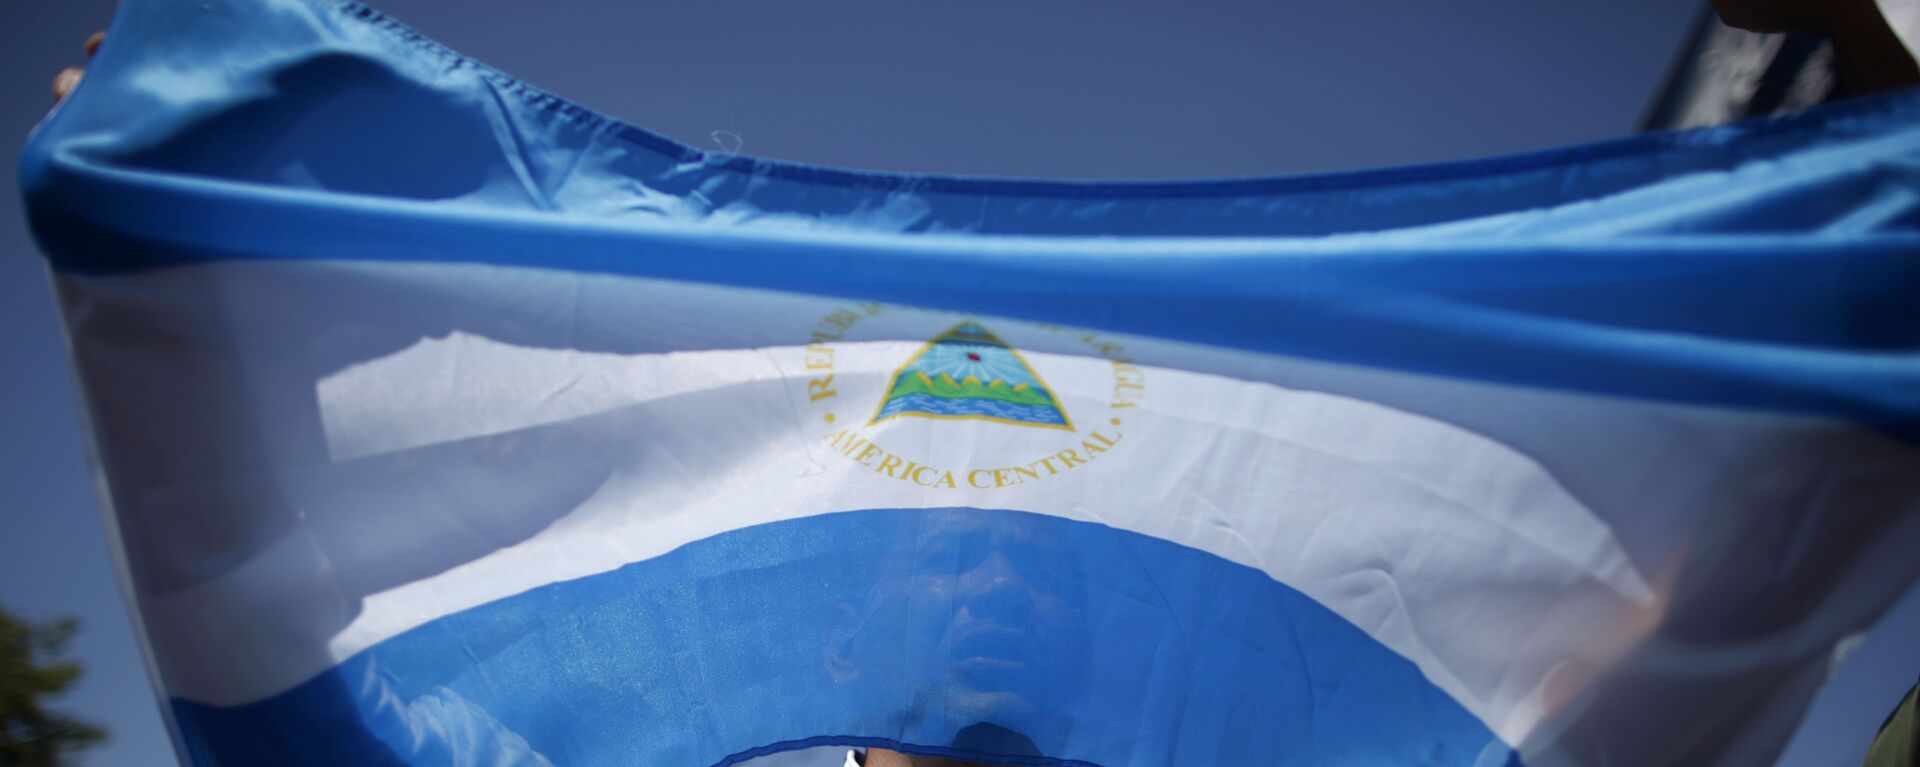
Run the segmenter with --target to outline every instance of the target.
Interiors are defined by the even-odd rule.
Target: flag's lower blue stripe
[[[1314,601],[1255,570],[1167,541],[1093,524],[1012,511],[888,509],[823,515],[731,531],[611,572],[543,587],[442,618],[383,642],[290,691],[231,709],[176,700],[180,725],[198,764],[448,764],[525,762],[532,751],[566,765],[705,765],[732,763],[772,744],[893,743],[961,756],[1010,755],[1020,764],[1471,764],[1487,749],[1504,762],[1507,751],[1481,722],[1425,679],[1414,665]]]

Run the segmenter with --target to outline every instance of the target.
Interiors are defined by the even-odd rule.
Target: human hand
[[[57,74],[52,82],[52,91],[56,104],[76,87],[84,75],[85,70],[81,67],[67,67]],[[104,38],[104,32],[95,32],[87,38],[84,44],[85,53],[90,58],[98,49]]]
[[[1830,38],[1841,82],[1849,93],[1859,95],[1920,86],[1920,66],[1890,26],[1874,0],[1713,0],[1713,5],[1724,24],[1754,32],[1821,35]]]

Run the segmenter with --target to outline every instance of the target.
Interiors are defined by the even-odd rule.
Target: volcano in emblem
[[[977,323],[971,321],[959,323],[927,343],[892,375],[888,391],[870,423],[911,416],[941,419],[979,419],[1015,425],[1072,430],[1071,422],[1050,388],[1012,347]]]

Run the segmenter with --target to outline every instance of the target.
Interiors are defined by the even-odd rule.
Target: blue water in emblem
[[[876,417],[876,421],[900,414],[919,413],[947,416],[983,416],[1030,423],[1052,425],[1064,425],[1065,421],[1058,409],[1050,406],[1016,404],[997,400],[935,397],[920,392],[896,397],[888,401]]]

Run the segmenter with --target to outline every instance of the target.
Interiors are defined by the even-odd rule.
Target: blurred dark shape
[[[1920,683],[1915,684],[1882,725],[1863,762],[1863,767],[1909,767],[1920,764]]]
[[[992,723],[979,723],[962,729],[956,734],[951,744],[952,748],[964,751],[1022,757],[1043,757],[1038,748],[1026,735]]]
[[[106,732],[99,727],[45,708],[45,701],[66,691],[81,675],[80,665],[58,659],[79,625],[71,618],[34,624],[0,609],[0,765],[11,767],[46,767],[68,764],[68,758],[106,739]]]
[[[1711,7],[1705,7],[1642,125],[1644,130],[1671,130],[1716,125],[1802,109],[1844,96],[1836,72],[1832,45],[1819,35],[1762,33],[1733,28],[1722,23]]]

